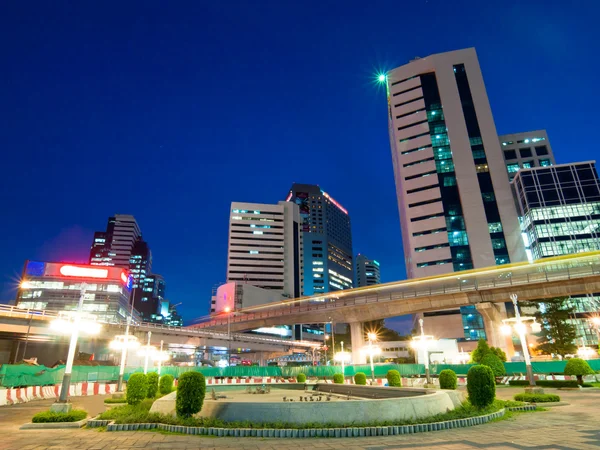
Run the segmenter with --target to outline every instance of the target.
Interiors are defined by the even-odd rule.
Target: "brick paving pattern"
[[[556,391],[547,388],[547,392],[557,392],[570,405],[552,408],[547,411],[521,414],[517,418],[468,428],[402,436],[333,439],[275,439],[253,438],[221,438],[163,434],[156,432],[104,432],[92,429],[70,430],[18,430],[19,426],[29,421],[32,415],[47,408],[51,402],[47,400],[0,408],[0,449],[28,450],[55,449],[97,450],[146,448],[175,450],[184,449],[295,449],[392,450],[396,449],[439,450],[473,450],[477,449],[502,450],[540,449],[547,450],[575,450],[600,449],[600,421],[598,417],[600,401],[600,390],[584,392],[576,391]],[[83,397],[74,399],[75,407],[86,408],[93,416],[104,410],[103,397]],[[518,389],[509,388],[498,388],[498,397],[509,400]]]

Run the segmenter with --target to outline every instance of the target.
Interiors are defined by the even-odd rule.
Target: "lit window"
[[[541,167],[547,167],[552,165],[550,160],[548,159],[540,159],[539,162]]]
[[[253,250],[249,251],[250,254],[259,254],[259,251]]]
[[[507,168],[508,173],[513,173],[518,172],[520,168],[518,164],[509,164],[508,163]]]

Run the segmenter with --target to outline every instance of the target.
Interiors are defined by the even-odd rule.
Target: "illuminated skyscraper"
[[[375,285],[381,283],[380,265],[378,261],[367,258],[366,255],[358,254],[356,258],[356,287],[362,287]]]

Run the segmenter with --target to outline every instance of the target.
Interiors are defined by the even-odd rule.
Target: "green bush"
[[[492,404],[495,398],[495,391],[496,387],[494,374],[491,368],[485,365],[475,365],[470,368],[467,375],[467,389],[470,403],[478,408],[484,408]]]
[[[387,373],[386,377],[388,382],[388,386],[393,387],[402,387],[401,378],[400,373],[396,370],[389,370]]]
[[[177,416],[182,417],[190,417],[198,412],[202,409],[206,388],[205,376],[199,372],[186,372],[180,376],[178,386],[176,400],[176,408]]]
[[[440,389],[450,389],[455,390],[457,387],[457,377],[456,373],[452,370],[448,369],[445,369],[440,372],[439,377]]]
[[[306,375],[303,373],[299,373],[296,378],[298,383],[305,383],[306,381]]]
[[[135,405],[140,403],[146,396],[148,389],[148,385],[146,376],[142,373],[133,373],[129,378],[127,384],[126,395],[127,403],[131,405]]]
[[[336,384],[344,384],[344,376],[340,373],[335,373],[333,376],[333,382]]]
[[[166,374],[168,375],[164,375],[160,378],[159,387],[159,392],[164,395],[171,393],[173,390],[174,377],[172,375]]]
[[[156,397],[158,390],[159,377],[157,373],[153,372],[151,372],[146,375],[147,379],[148,386],[147,391],[147,398],[152,398]]]
[[[367,384],[367,380],[366,376],[363,372],[359,372],[354,375],[354,381],[356,385],[365,385]]]
[[[124,397],[122,398],[108,398],[104,399],[104,403],[109,404],[125,404],[127,403],[127,399]]]
[[[486,340],[482,338],[479,339],[477,347],[472,351],[471,356],[471,363],[479,364],[482,358],[486,355],[491,352],[491,350]]]
[[[540,387],[559,388],[577,388],[579,385],[576,380],[536,380],[536,385]],[[529,380],[510,380],[509,383],[510,386],[529,386]],[[582,387],[592,387],[592,385],[588,383],[584,383]]]
[[[32,423],[41,423],[64,422],[76,422],[85,419],[88,415],[87,411],[75,409],[70,412],[66,413],[59,412],[45,411],[35,414],[32,419]]]
[[[506,362],[507,361],[507,357],[506,354],[501,348],[497,347],[490,347],[490,349],[491,353],[497,356],[502,362]]]
[[[560,401],[560,396],[553,394],[537,394],[521,393],[514,396],[515,401],[519,401],[533,403],[558,402]]]
[[[506,370],[504,365],[498,356],[492,353],[488,353],[481,359],[480,364],[487,366],[491,368],[493,372],[495,377],[500,377],[506,375]]]
[[[579,358],[572,358],[567,361],[564,372],[565,375],[573,375],[577,377],[577,381],[579,385],[583,385],[583,375],[593,375],[595,372],[592,370],[587,361]]]

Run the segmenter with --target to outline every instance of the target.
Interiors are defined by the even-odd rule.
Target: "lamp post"
[[[329,317],[330,323],[329,321],[330,326],[330,330],[332,342],[332,360],[335,360],[335,341],[333,323],[331,317]]]
[[[231,308],[227,305],[224,309],[225,313],[227,313],[227,327],[228,349],[227,358],[228,364],[228,368],[231,364]]]
[[[161,340],[160,343],[160,348],[158,362],[158,367],[157,372],[160,377],[162,361],[164,357],[163,348],[163,340]]]
[[[371,377],[372,385],[375,381],[373,356],[374,352],[373,342],[377,340],[377,336],[374,332],[369,332],[367,335],[369,343],[370,366],[371,372]]]
[[[345,380],[345,362],[346,362],[350,361],[351,357],[351,355],[343,350],[343,341],[339,344],[341,344],[341,352],[336,353],[334,357],[335,360],[341,362],[342,375],[343,375]]]
[[[541,332],[541,325],[536,321],[534,317],[525,316],[521,316],[518,306],[518,298],[517,294],[511,294],[510,298],[514,306],[515,312],[515,318],[506,319],[502,320],[503,324],[501,331],[506,335],[512,335],[513,328],[518,334],[526,365],[527,376],[531,387],[535,387],[536,385],[531,364],[530,356],[526,338],[527,323],[531,323],[531,328],[534,333]]]
[[[428,342],[433,341],[433,336],[429,335],[425,335],[424,330],[424,321],[421,317],[419,320],[420,329],[421,331],[420,336],[414,336],[412,344],[413,348],[420,349],[424,350],[423,351],[426,380],[426,384],[431,384],[430,372],[429,367],[429,356],[427,350]]]
[[[121,350],[121,358],[119,375],[117,388],[117,392],[122,392],[122,389],[127,352],[128,349],[134,349],[140,346],[137,337],[129,334],[129,330],[131,319],[130,315],[127,320],[125,335],[120,335],[114,336],[114,340],[110,342],[110,347],[114,349]]]
[[[341,346],[341,352],[342,356],[341,361],[342,374],[344,377],[345,378],[344,358],[343,341],[340,342]]]
[[[66,407],[63,405],[67,403],[72,373],[72,369],[79,332],[85,332],[88,334],[97,334],[100,330],[100,325],[94,321],[96,318],[92,315],[82,313],[83,305],[87,284],[82,282],[81,286],[80,295],[77,311],[73,312],[65,312],[59,313],[59,318],[52,322],[51,327],[55,330],[63,332],[70,332],[71,336],[66,364],[59,397],[57,405],[51,409],[55,411],[70,411],[70,405]]]
[[[144,368],[144,374],[147,374],[149,358],[152,356],[153,360],[156,352],[156,347],[150,345],[151,333],[149,330],[147,334],[148,335],[147,344],[141,348],[139,352],[138,353],[139,356],[143,356],[145,357]]]

